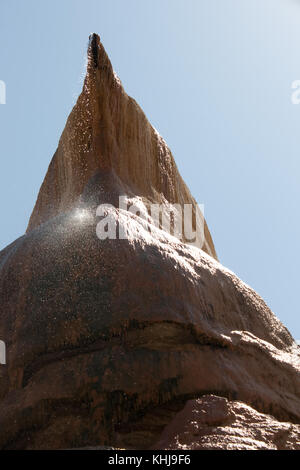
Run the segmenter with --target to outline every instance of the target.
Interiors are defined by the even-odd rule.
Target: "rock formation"
[[[180,176],[169,149],[133,99],[127,96],[111,65],[98,36],[92,35],[89,45],[87,74],[81,94],[69,118],[43,183],[25,235],[0,252],[0,337],[7,344],[7,366],[0,366],[0,449],[47,449],[93,446],[111,446],[140,449],[161,447],[212,448],[296,448],[299,442],[300,402],[299,349],[287,330],[255,292],[219,263],[209,231],[196,203]],[[155,224],[146,210],[150,204],[177,205],[191,204],[194,230],[201,225],[203,229],[201,248],[164,231],[160,224]],[[99,239],[95,233],[99,218],[95,212],[99,204],[107,204],[106,213],[118,229],[127,233],[127,238]],[[140,208],[142,213],[136,214],[118,207],[120,195]],[[194,413],[199,413],[199,435],[193,435]],[[181,428],[191,430],[188,438],[179,433]],[[211,416],[206,420],[201,416],[204,412]]]
[[[208,395],[197,399],[189,400],[181,411],[177,413],[171,422],[167,425],[158,441],[153,448],[172,450],[176,449],[191,450],[300,450],[300,426],[278,421],[271,416],[259,413],[249,406],[241,402],[233,401],[218,396]]]

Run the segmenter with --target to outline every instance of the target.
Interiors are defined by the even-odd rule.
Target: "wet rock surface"
[[[178,446],[194,448],[219,442],[222,449],[228,445],[244,448],[248,444],[234,437],[244,425],[246,433],[258,424],[285,429],[288,421],[296,437],[300,415],[299,348],[287,330],[254,291],[218,262],[212,240],[205,223],[203,250],[187,244],[152,224],[150,233],[142,218],[118,207],[107,208],[111,218],[119,229],[127,232],[127,239],[101,240],[96,236],[97,218],[96,209],[101,202],[117,206],[119,196],[124,195],[132,202],[143,207],[149,203],[191,203],[196,213],[197,206],[177,171],[172,155],[163,140],[148,122],[138,105],[126,95],[112,68],[98,37],[93,36],[90,42],[88,71],[83,91],[69,118],[43,184],[26,234],[0,253],[0,336],[7,344],[7,365],[0,368],[0,449],[44,449],[110,446],[117,448],[144,449],[158,445],[173,446],[179,423],[190,431],[193,425],[189,417],[203,408],[211,418],[208,424],[200,420],[198,425],[209,429],[207,440],[180,437]],[[294,437],[282,438],[283,445],[268,431],[269,440],[257,439],[254,431],[252,445],[296,446]],[[227,421],[234,429],[226,441],[224,426]],[[204,395],[216,395],[208,400]]]

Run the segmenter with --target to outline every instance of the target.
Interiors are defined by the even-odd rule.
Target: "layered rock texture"
[[[244,403],[237,401],[233,401],[217,396],[207,395],[197,399],[189,400],[181,411],[177,413],[171,422],[167,425],[162,434],[159,441],[155,444],[154,449],[180,450],[300,450],[300,425],[294,425],[290,423],[277,421],[274,417],[260,413]]]
[[[300,415],[300,360],[299,349],[290,334],[255,292],[219,263],[209,231],[197,205],[179,174],[169,149],[133,99],[127,96],[111,65],[98,36],[92,35],[89,45],[87,74],[82,92],[70,116],[40,191],[26,234],[0,253],[0,337],[7,344],[7,366],[0,366],[0,449],[50,449],[92,446],[111,446],[130,449],[163,448],[241,448],[298,448]],[[194,230],[200,227],[201,242],[192,244],[163,230],[161,224],[156,224],[146,210],[150,204],[177,205],[191,204]],[[99,204],[106,204],[105,213],[113,225],[128,237],[100,239],[95,232],[100,219],[96,210]],[[119,196],[140,207],[140,215],[119,207]]]

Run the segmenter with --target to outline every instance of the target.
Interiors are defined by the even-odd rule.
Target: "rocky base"
[[[300,450],[300,426],[285,422],[280,422],[270,415],[259,413],[251,407],[239,401],[232,401],[215,395],[208,395],[201,398],[188,401],[183,410],[179,412],[164,430],[160,439],[153,448],[171,450],[178,449],[191,450]]]

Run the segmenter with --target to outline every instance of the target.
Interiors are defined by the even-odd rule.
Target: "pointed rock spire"
[[[164,140],[150,124],[142,110],[134,100],[126,94],[119,79],[115,73],[98,35],[92,34],[89,39],[87,72],[82,91],[70,115],[60,140],[58,148],[51,162],[38,196],[37,202],[30,219],[27,232],[32,230],[49,219],[74,208],[89,182],[98,174],[100,179],[104,179],[108,172],[114,173],[121,185],[124,193],[139,196],[146,202],[157,203],[192,204],[194,216],[199,212],[199,208],[180,175],[170,150]],[[216,258],[215,248],[207,226],[201,215],[204,226],[204,244],[200,247],[210,255]],[[97,186],[92,190],[97,194]]]

